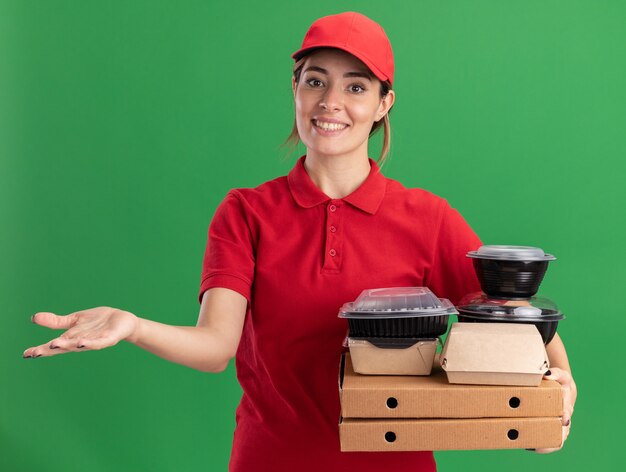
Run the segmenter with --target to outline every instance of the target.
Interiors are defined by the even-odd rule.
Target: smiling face
[[[313,155],[317,157],[342,156],[361,158],[367,158],[367,147],[369,135],[374,123],[382,119],[392,106],[394,99],[393,90],[381,98],[381,83],[360,60],[348,53],[337,49],[322,49],[309,55],[304,62],[298,82],[293,78],[297,130],[300,138],[307,148],[307,155]]]

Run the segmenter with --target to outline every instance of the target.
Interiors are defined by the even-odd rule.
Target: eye
[[[316,88],[323,86],[323,82],[320,80],[316,78],[310,78],[305,81],[307,85],[311,87]]]
[[[354,93],[362,93],[366,90],[364,86],[360,84],[352,84],[351,86],[350,84],[349,90]]]

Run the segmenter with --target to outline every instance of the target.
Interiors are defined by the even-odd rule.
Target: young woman
[[[292,83],[295,105],[295,122],[291,140],[302,140],[307,150],[290,173],[253,189],[232,189],[218,208],[209,229],[199,297],[201,305],[197,327],[171,326],[144,319],[122,310],[101,307],[60,316],[50,313],[36,313],[34,323],[67,331],[49,343],[25,350],[25,358],[109,347],[124,339],[168,360],[209,372],[221,372],[236,354],[237,375],[244,392],[238,411],[230,468],[235,471],[294,470],[424,471],[436,469],[431,452],[375,453],[340,453],[338,433],[339,405],[337,382],[339,360],[347,326],[337,315],[340,306],[368,288],[400,286],[427,286],[439,296],[456,301],[464,294],[480,289],[466,253],[479,247],[481,242],[460,215],[444,200],[421,189],[408,189],[381,174],[377,162],[368,158],[368,137],[382,126],[385,136],[381,162],[389,146],[389,112],[395,102],[393,50],[382,28],[367,17],[352,12],[320,18],[309,28],[302,46],[293,56],[295,62]],[[557,335],[548,347],[553,377],[563,384],[566,395],[564,421],[568,426],[576,394],[563,345]]]

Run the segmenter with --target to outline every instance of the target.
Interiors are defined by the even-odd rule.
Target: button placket
[[[323,269],[326,270],[335,271],[340,270],[342,258],[341,248],[342,244],[341,234],[342,202],[332,201],[327,205],[326,232],[326,240]]]

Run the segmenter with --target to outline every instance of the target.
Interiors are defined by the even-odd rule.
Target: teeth
[[[314,124],[322,129],[332,131],[344,129],[348,125],[335,123],[330,123],[316,120]]]

